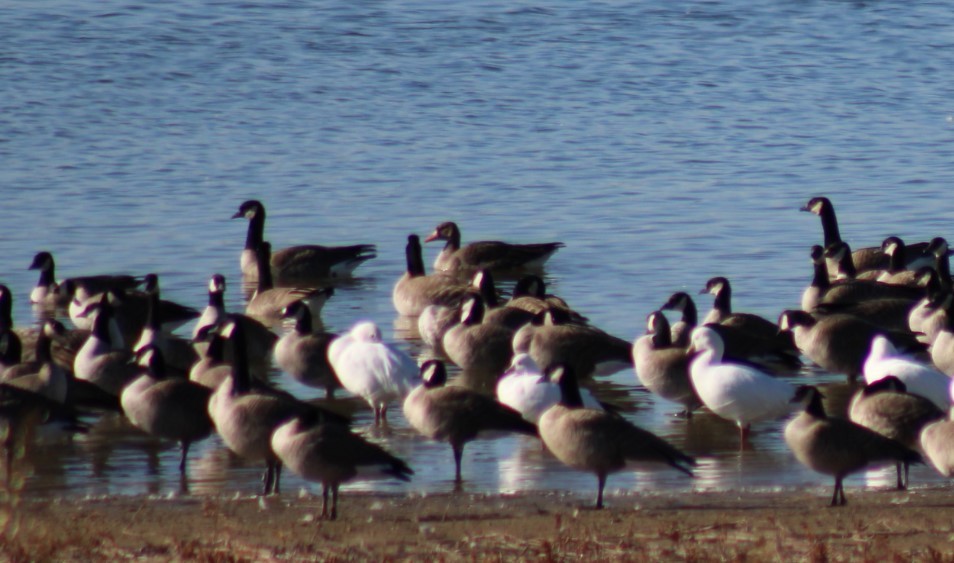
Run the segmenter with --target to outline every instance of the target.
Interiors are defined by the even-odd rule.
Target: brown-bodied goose
[[[440,240],[446,241],[445,246],[434,262],[434,270],[439,271],[463,271],[484,269],[498,272],[540,267],[559,249],[566,245],[559,242],[528,244],[514,244],[498,241],[480,241],[461,246],[461,237],[459,227],[454,222],[445,222],[438,225],[432,233],[426,238],[425,242]]]
[[[464,447],[467,443],[478,438],[481,433],[513,432],[537,436],[537,427],[523,418],[520,413],[481,393],[459,386],[446,386],[447,375],[444,364],[439,360],[429,360],[421,366],[420,372],[422,383],[409,393],[403,402],[403,411],[408,423],[420,433],[430,439],[448,442],[452,447],[455,463],[455,483],[462,482],[461,463]]]
[[[546,285],[543,279],[536,275],[531,274],[520,278],[514,286],[511,299],[506,303],[505,307],[521,309],[535,315],[551,309],[557,309],[567,314],[572,321],[578,323],[585,323],[588,319],[571,308],[565,300],[555,295],[546,293]]]
[[[551,369],[547,377],[560,385],[561,401],[540,416],[539,425],[540,436],[547,448],[563,463],[574,469],[595,473],[598,479],[598,493],[595,508],[603,509],[603,494],[608,474],[623,470],[629,462],[646,462],[663,463],[692,477],[689,467],[696,465],[695,460],[657,436],[630,423],[620,416],[597,409],[584,408],[575,374],[570,366],[560,365]]]
[[[732,290],[729,280],[724,277],[718,276],[709,279],[701,293],[708,293],[714,296],[713,307],[704,319],[702,324],[718,324],[736,328],[755,337],[767,338],[769,341],[773,341],[778,350],[794,355],[798,353],[791,339],[777,336],[778,327],[775,323],[755,314],[747,313],[735,313],[732,309]]]
[[[19,335],[14,331],[12,314],[13,306],[13,294],[7,286],[0,284],[0,377],[9,368],[21,362],[23,353],[23,346]]]
[[[73,288],[80,287],[89,294],[93,295],[101,293],[110,289],[116,289],[124,291],[135,289],[143,279],[130,275],[98,275],[75,277],[57,283],[55,271],[55,264],[52,254],[46,250],[36,253],[28,269],[40,271],[38,282],[31,292],[30,303],[40,305],[58,307],[65,307],[69,305]]]
[[[822,224],[824,239],[824,248],[828,248],[833,244],[843,242],[841,237],[833,203],[826,197],[812,197],[800,211],[809,212],[820,217]],[[885,269],[888,265],[888,258],[879,247],[860,248],[852,253],[854,266],[860,271],[876,269]],[[908,246],[908,261],[914,263],[908,267],[914,268],[928,264],[918,262],[924,259],[923,255],[929,243],[919,243]]]
[[[918,449],[921,431],[927,424],[944,418],[945,412],[927,398],[907,392],[907,388],[901,380],[893,376],[888,376],[865,386],[854,395],[849,406],[849,420],[896,441],[912,449]],[[908,486],[908,464],[900,461],[897,468],[897,487],[900,491]]]
[[[132,356],[128,350],[115,348],[113,331],[111,327],[113,320],[113,308],[108,297],[108,293],[104,293],[99,302],[92,312],[93,326],[88,338],[75,357],[73,370],[77,379],[84,380],[96,385],[112,395],[119,396],[123,389],[133,378],[139,376],[135,364],[130,363]]]
[[[791,401],[803,403],[806,409],[787,424],[784,431],[785,441],[800,463],[819,473],[833,476],[836,482],[830,506],[840,506],[846,504],[842,480],[850,474],[862,470],[871,465],[893,462],[910,463],[922,463],[920,454],[897,442],[848,420],[827,416],[822,400],[822,394],[814,386],[800,386]]]
[[[257,289],[246,304],[246,314],[258,320],[267,325],[274,325],[281,321],[282,311],[293,302],[301,300],[305,302],[311,311],[312,318],[318,318],[324,305],[334,293],[334,289],[330,287],[322,288],[305,288],[275,287],[269,270],[264,267],[262,275],[258,276]],[[271,249],[270,243],[264,241],[259,244],[257,256],[260,265],[267,264]]]
[[[902,299],[914,302],[922,296],[923,290],[902,286],[879,283],[873,280],[859,280],[846,277],[832,281],[829,276],[825,256],[831,256],[833,260],[840,261],[851,260],[847,245],[838,242],[828,250],[823,250],[817,245],[812,247],[812,257],[814,272],[811,284],[803,293],[801,305],[803,310],[810,311],[822,304],[854,304],[877,299]],[[850,272],[852,267],[846,263],[841,270]]]
[[[162,438],[179,441],[182,451],[179,467],[180,474],[185,476],[188,451],[192,443],[208,437],[214,429],[208,411],[208,404],[212,390],[186,379],[167,377],[164,360],[160,349],[152,344],[139,350],[136,360],[143,373],[124,388],[120,397],[123,412],[133,425],[148,434]]]
[[[298,382],[311,387],[325,388],[326,398],[333,399],[334,390],[342,387],[328,359],[328,349],[330,344],[338,335],[334,333],[324,332],[314,332],[310,310],[302,301],[296,301],[286,307],[282,317],[294,320],[294,325],[278,340],[274,350],[275,363],[286,373]]]
[[[668,401],[675,402],[683,406],[683,413],[687,418],[692,416],[692,411],[702,406],[701,401],[693,388],[689,373],[689,356],[686,348],[673,345],[671,339],[671,330],[668,320],[660,311],[655,311],[647,317],[647,334],[636,339],[632,349],[637,380],[653,393]]]
[[[920,436],[920,445],[925,455],[938,472],[948,478],[954,476],[954,409],[951,409],[945,419],[934,422],[924,427]]]
[[[237,354],[233,366],[227,377],[217,388],[210,399],[208,406],[209,414],[218,432],[226,446],[237,455],[246,459],[264,461],[266,468],[263,478],[263,495],[279,492],[281,467],[281,461],[271,448],[271,438],[274,431],[293,417],[316,412],[326,421],[340,423],[347,421],[343,417],[320,407],[299,401],[290,396],[255,391],[252,386],[246,358],[241,354]],[[223,335],[233,341],[234,350],[245,350],[245,338],[241,324],[228,319],[222,329]]]
[[[323,279],[349,277],[360,264],[375,257],[375,247],[372,243],[347,246],[300,245],[281,249],[271,254],[269,261],[272,278],[278,286],[310,285]],[[263,204],[256,200],[249,200],[242,203],[232,218],[246,218],[249,222],[245,245],[240,258],[241,270],[246,279],[254,279],[258,277],[260,269],[256,254],[257,250],[264,239],[265,209]]]
[[[485,308],[483,299],[479,294],[466,297],[462,305],[460,321],[443,335],[442,346],[449,359],[463,370],[462,377],[467,386],[480,390],[492,392],[499,378],[510,365],[513,354],[512,342],[515,330],[501,323],[496,323],[485,319]]]
[[[396,283],[393,290],[392,299],[398,314],[405,316],[419,316],[428,305],[438,305],[448,307],[456,307],[466,295],[472,293],[471,285],[462,282],[455,277],[442,273],[426,274],[423,261],[420,239],[417,235],[412,234],[408,236],[405,252],[406,260],[406,271]]]
[[[512,344],[514,353],[528,353],[544,372],[559,364],[569,365],[582,377],[604,376],[628,369],[633,369],[632,344],[593,326],[574,323],[564,312],[554,309],[544,312],[536,317],[533,322],[523,326],[514,335]]]
[[[189,341],[175,335],[164,332],[161,327],[161,305],[158,275],[150,273],[145,276],[143,285],[145,294],[148,298],[146,320],[137,343],[133,346],[132,351],[137,352],[150,346],[157,346],[161,351],[163,360],[163,367],[182,374],[187,374],[192,366],[198,359],[198,355]]]
[[[370,471],[408,482],[414,472],[405,462],[389,453],[381,447],[355,434],[345,426],[325,422],[315,415],[294,417],[277,427],[271,437],[271,447],[282,464],[296,474],[309,481],[321,482],[323,500],[321,518],[333,520],[337,518],[337,509],[340,484],[351,480],[360,474],[366,475]],[[333,500],[329,509],[329,491]]]

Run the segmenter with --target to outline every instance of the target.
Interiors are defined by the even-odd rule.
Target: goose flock
[[[554,457],[571,468],[595,474],[598,484],[596,507],[601,509],[607,476],[632,464],[651,462],[691,475],[698,460],[628,420],[591,390],[593,380],[624,370],[634,371],[638,383],[691,423],[694,411],[706,410],[738,425],[740,447],[747,447],[752,424],[784,424],[784,440],[800,463],[835,480],[831,505],[844,505],[843,478],[873,465],[897,464],[899,490],[908,487],[907,466],[927,460],[945,477],[954,473],[954,420],[950,419],[954,365],[954,300],[947,242],[942,238],[911,245],[892,235],[877,246],[852,251],[841,238],[831,200],[816,196],[802,210],[820,216],[824,242],[809,249],[813,272],[798,309],[781,311],[776,321],[733,310],[730,279],[713,276],[700,292],[714,296],[713,307],[701,322],[692,296],[678,291],[646,317],[645,334],[629,341],[603,331],[559,297],[547,293],[541,270],[563,243],[513,244],[497,241],[463,243],[458,225],[443,222],[422,242],[445,241],[428,274],[418,234],[407,236],[405,272],[396,274],[392,297],[396,314],[413,319],[429,352],[416,358],[384,339],[377,323],[359,318],[341,335],[314,330],[337,282],[377,255],[374,244],[343,246],[305,245],[274,249],[264,237],[265,206],[255,199],[242,203],[233,217],[249,221],[246,242],[239,259],[244,282],[253,286],[243,313],[225,311],[226,277],[211,274],[204,311],[160,298],[159,276],[100,275],[57,280],[53,255],[39,251],[30,266],[41,274],[28,300],[45,314],[36,328],[14,328],[11,289],[0,284],[0,415],[12,427],[36,413],[70,431],[82,431],[95,414],[115,410],[144,433],[181,443],[180,474],[186,480],[189,446],[216,433],[232,453],[263,466],[262,494],[279,494],[283,467],[323,486],[322,518],[336,518],[340,484],[369,473],[409,481],[415,472],[407,463],[350,428],[350,412],[340,395],[354,396],[373,410],[375,426],[386,432],[392,405],[421,436],[451,444],[457,485],[463,480],[462,461],[465,444],[488,434],[514,433],[537,437]],[[807,360],[859,387],[846,412],[830,412],[822,388],[788,383]],[[270,383],[269,372],[276,368],[303,385],[324,390],[324,401],[305,401]],[[502,299],[496,280],[515,280],[509,299]],[[176,329],[193,322],[190,339],[176,335]],[[449,379],[447,363],[458,367],[459,375]]]

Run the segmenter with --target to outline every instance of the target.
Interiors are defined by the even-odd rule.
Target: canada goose
[[[104,293],[93,313],[93,324],[92,329],[84,345],[78,352],[75,359],[73,369],[76,378],[94,383],[108,393],[119,396],[122,390],[138,373],[135,365],[130,363],[132,356],[128,351],[115,349],[110,328],[113,314],[113,308],[109,301],[108,294]]]
[[[161,350],[164,368],[171,369],[184,374],[188,373],[191,367],[198,359],[196,352],[189,342],[175,335],[165,333],[161,328],[160,293],[158,275],[150,273],[144,277],[144,291],[147,297],[147,317],[138,341],[132,348],[133,352],[137,352],[149,346],[156,346]]]
[[[724,362],[724,344],[719,334],[706,325],[693,329],[689,351],[698,353],[690,363],[690,376],[693,387],[702,403],[718,416],[733,421],[739,426],[742,445],[746,443],[752,423],[784,417],[792,410],[788,403],[794,390],[790,384],[747,365]]]
[[[792,310],[785,310],[780,315],[778,323],[780,331],[788,331],[792,333],[797,347],[813,362],[829,372],[846,374],[853,379],[864,372],[864,364],[869,352],[872,340],[877,334],[890,334],[891,338],[904,343],[908,347],[915,347],[919,345],[913,335],[904,333],[888,333],[882,328],[852,315],[842,314],[832,314],[817,318],[807,312]]]
[[[394,456],[379,446],[367,441],[344,426],[305,419],[314,417],[297,416],[277,427],[271,438],[271,447],[281,462],[293,472],[307,480],[321,482],[323,499],[321,518],[336,519],[339,488],[340,484],[352,479],[369,468],[376,469],[379,473],[409,482],[413,471],[404,461]],[[328,504],[329,490],[332,496],[330,511]]]
[[[660,311],[655,311],[647,317],[647,333],[635,340],[632,351],[637,379],[654,394],[668,401],[679,403],[684,409],[683,413],[688,418],[692,416],[692,411],[702,406],[701,401],[693,388],[689,373],[689,356],[685,348],[672,345],[671,330],[668,320]]]
[[[434,262],[434,270],[439,271],[451,271],[484,269],[496,271],[511,271],[526,268],[537,268],[542,266],[552,254],[566,245],[559,242],[531,244],[514,244],[497,241],[480,241],[470,243],[462,247],[460,231],[454,222],[445,222],[438,225],[424,241],[446,240],[445,246]]]
[[[39,393],[56,402],[65,403],[69,389],[68,377],[63,367],[54,363],[52,353],[52,342],[57,336],[65,334],[66,330],[62,323],[53,319],[49,319],[43,323],[36,341],[35,356],[34,361],[26,361],[9,367],[2,373],[2,380],[6,381],[17,387],[26,388]],[[46,364],[47,368],[42,370]]]
[[[916,269],[909,269],[906,259],[906,246],[902,239],[896,236],[889,236],[882,243],[882,251],[889,257],[889,266],[876,278],[878,282],[896,285],[900,285],[918,287],[918,277]],[[933,252],[929,255],[933,258]]]
[[[199,384],[180,378],[167,378],[161,350],[157,346],[151,345],[138,350],[137,363],[145,371],[123,389],[120,400],[124,412],[132,425],[151,435],[180,442],[182,451],[179,467],[180,474],[185,475],[188,451],[191,444],[209,436],[213,429],[207,406],[212,391]]]
[[[877,277],[881,275],[881,270],[870,270],[866,272],[867,276],[859,276],[857,268],[854,264],[849,245],[840,241],[829,246],[824,250],[824,255],[829,264],[829,274],[836,282],[833,288],[826,291],[823,301],[828,302],[835,302],[848,300],[842,293],[849,292],[856,301],[862,298],[904,298],[916,300],[922,296],[924,290],[917,287],[878,282]],[[860,290],[854,287],[856,283],[868,288],[864,290]],[[841,285],[846,285],[851,289],[841,289]]]
[[[792,401],[805,404],[805,410],[787,424],[784,431],[785,441],[800,463],[817,472],[834,476],[835,484],[831,506],[846,505],[842,480],[848,475],[874,464],[893,461],[905,463],[922,463],[921,456],[916,452],[895,441],[848,420],[827,417],[820,392],[814,386],[799,386]]]
[[[299,401],[288,395],[253,391],[246,358],[240,352],[235,358],[233,366],[227,377],[216,389],[209,400],[208,411],[214,425],[226,446],[237,455],[246,459],[265,461],[266,468],[263,478],[263,495],[279,492],[281,461],[271,449],[271,437],[274,430],[295,416],[316,412],[328,422],[345,423],[346,419],[325,409]],[[245,350],[245,338],[241,323],[228,319],[221,329],[223,336],[233,341],[234,350]]]
[[[224,295],[226,290],[226,278],[220,274],[215,274],[210,278],[208,290],[208,302],[193,330],[192,336],[195,343],[199,334],[204,328],[224,323],[227,315],[234,321],[242,324],[248,348],[245,352],[252,370],[253,374],[262,374],[269,369],[273,349],[279,337],[260,321],[243,314],[226,312]],[[230,363],[235,354],[227,340],[224,352],[224,358]],[[201,356],[202,350],[201,345],[198,350]],[[203,342],[204,338],[197,341]]]
[[[929,267],[925,267],[918,270],[919,281],[924,290],[924,296],[911,307],[907,319],[907,327],[914,333],[923,332],[924,327],[932,322],[932,317],[943,309],[943,304],[945,297],[951,293],[947,290],[943,289],[940,277],[935,269]],[[919,340],[927,343],[928,338],[922,338],[919,334]]]
[[[552,406],[560,401],[560,390],[558,385],[547,377],[527,353],[515,354],[510,366],[497,383],[496,395],[499,402],[521,413],[526,420],[536,424],[543,413]],[[584,407],[603,410],[604,406],[597,400],[589,390],[581,387],[580,391]]]
[[[273,286],[271,274],[268,268],[263,268],[263,274],[258,276],[257,288],[246,304],[246,314],[268,325],[280,322],[282,310],[291,303],[300,300],[304,301],[310,309],[313,318],[318,318],[324,304],[334,293],[334,289],[330,287],[324,288],[300,288],[278,287]],[[263,241],[258,248],[258,258],[260,265],[267,264],[271,249],[270,243]]]
[[[823,304],[836,305],[855,305],[869,300],[890,299],[900,299],[914,302],[922,296],[925,291],[916,288],[879,283],[873,280],[846,279],[830,280],[825,260],[826,254],[844,259],[845,256],[849,256],[847,246],[843,244],[836,244],[828,251],[823,251],[820,246],[812,246],[812,258],[814,269],[813,280],[803,293],[801,305],[803,310],[810,311]]]
[[[351,393],[365,400],[373,408],[376,425],[387,423],[387,409],[390,401],[401,400],[420,382],[417,364],[409,355],[392,345],[383,342],[381,332],[375,323],[368,321],[356,323],[350,331],[333,340],[328,349],[329,362],[343,387]]]
[[[954,377],[954,316],[945,312],[942,316],[943,326],[937,330],[932,342],[929,347],[932,363],[943,373],[950,377]]]
[[[532,314],[537,315],[549,309],[557,309],[566,313],[572,322],[583,324],[587,322],[587,318],[575,311],[560,297],[546,293],[546,285],[542,278],[536,275],[530,274],[519,279],[514,287],[511,298],[504,306],[511,308],[515,308],[524,310]]]
[[[951,253],[948,243],[943,237],[935,237],[930,241],[928,250],[935,258],[934,265],[934,269],[938,274],[941,285],[944,289],[952,290],[952,281],[950,263],[949,257]]]
[[[547,448],[563,463],[575,469],[596,473],[598,481],[597,509],[603,509],[603,492],[608,474],[623,470],[628,462],[660,462],[691,476],[691,471],[685,466],[696,466],[695,460],[655,435],[634,425],[617,415],[594,409],[584,408],[577,380],[571,366],[559,365],[551,370],[548,377],[559,385],[561,393],[560,402],[549,409],[540,417],[539,424],[540,435]]]
[[[23,351],[22,342],[18,334],[14,331],[12,313],[12,293],[7,286],[0,284],[0,376],[7,369],[21,362]]]
[[[949,390],[951,379],[933,367],[901,354],[888,338],[880,334],[873,337],[870,347],[870,351],[864,364],[864,374],[865,380],[869,385],[888,376],[894,376],[903,382],[909,392],[917,394],[929,399],[945,412],[951,405]]]
[[[271,275],[278,286],[308,285],[325,278],[335,278],[350,277],[357,266],[366,261],[376,257],[374,244],[360,244],[349,246],[339,246],[301,245],[281,249],[272,254],[269,261]],[[265,209],[262,203],[256,200],[249,200],[242,203],[232,218],[244,218],[249,220],[245,246],[241,255],[240,265],[243,275],[248,279],[256,279],[259,275],[259,265],[256,254],[257,250],[264,239]]]
[[[334,389],[342,387],[328,359],[328,349],[331,341],[338,336],[333,333],[313,331],[310,309],[300,300],[286,306],[282,317],[294,319],[294,326],[279,339],[274,349],[275,362],[283,371],[299,382],[307,386],[324,388],[328,399],[333,398]]]
[[[448,442],[452,446],[456,469],[454,482],[461,483],[461,462],[464,446],[483,432],[514,432],[537,436],[537,427],[524,419],[520,413],[483,394],[463,387],[446,385],[447,374],[443,361],[429,360],[421,366],[420,374],[422,383],[411,391],[404,400],[403,407],[404,415],[410,425],[423,435],[431,439]]]
[[[462,304],[460,322],[448,330],[443,337],[442,346],[449,359],[463,370],[463,378],[469,386],[479,390],[493,390],[499,378],[510,364],[513,354],[512,342],[515,331],[505,325],[491,322],[484,322],[484,301],[480,295],[469,295]]]
[[[733,313],[731,303],[732,291],[728,278],[717,276],[709,279],[702,293],[709,293],[714,295],[713,307],[704,320],[702,324],[718,324],[737,328],[756,337],[761,337],[773,342],[775,348],[793,355],[797,354],[797,350],[791,339],[778,336],[778,325],[760,316],[749,313]]]
[[[920,445],[925,455],[931,463],[944,477],[954,477],[954,409],[951,409],[946,418],[929,424],[924,427],[920,436]]]
[[[764,365],[767,369],[771,367],[796,368],[801,365],[801,361],[786,340],[777,336],[776,331],[770,334],[756,334],[733,326],[718,324],[706,325],[718,333],[724,345],[724,357],[736,361]],[[681,319],[671,326],[672,344],[679,347],[689,347],[692,330],[697,326],[698,315],[696,305],[690,296],[684,292],[676,292],[662,305],[661,310],[671,310],[683,313]]]
[[[449,307],[456,307],[464,297],[473,291],[471,286],[463,283],[454,277],[443,273],[425,274],[420,241],[418,235],[410,234],[406,247],[406,271],[393,287],[392,300],[399,315],[408,316],[419,316],[427,305],[439,305]]]
[[[825,197],[812,197],[801,210],[817,215],[821,219],[824,237],[824,247],[827,248],[834,244],[842,241],[834,208],[830,200]],[[887,268],[888,259],[879,247],[857,249],[853,254],[853,262],[858,271]],[[922,254],[927,247],[927,243],[918,243],[908,246],[909,254],[908,259],[916,264],[908,267],[915,268],[925,264],[918,264],[918,260],[923,260]]]
[[[40,271],[38,282],[31,292],[30,299],[31,304],[45,305],[56,307],[65,307],[69,304],[72,291],[66,291],[65,287],[81,287],[90,294],[98,294],[110,289],[117,289],[122,291],[135,289],[141,282],[140,278],[129,275],[100,275],[76,277],[57,283],[55,276],[55,264],[52,254],[46,251],[42,251],[37,253],[28,269]]]
[[[930,400],[919,395],[908,393],[905,385],[898,377],[888,376],[868,385],[853,396],[849,408],[849,420],[896,441],[911,449],[917,449],[919,445],[919,438],[922,428],[931,422],[945,418],[945,413]],[[906,489],[908,482],[908,464],[899,461],[897,475],[897,489]]]
[[[529,353],[536,363],[545,371],[558,364],[569,364],[581,377],[602,376],[609,375],[625,369],[633,369],[633,360],[630,343],[592,326],[573,323],[564,312],[555,309],[543,312],[531,323],[523,326],[513,336],[513,351]]]

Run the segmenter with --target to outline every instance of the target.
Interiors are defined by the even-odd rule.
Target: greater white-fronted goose
[[[444,364],[439,360],[429,360],[421,366],[420,377],[423,382],[407,395],[403,404],[404,415],[410,425],[423,435],[431,439],[448,442],[452,447],[455,463],[455,483],[462,482],[461,465],[464,446],[484,432],[513,432],[537,436],[537,427],[523,418],[520,413],[479,392],[459,386],[446,386],[447,375]]]
[[[692,411],[703,405],[692,385],[689,372],[689,356],[686,348],[673,345],[671,339],[671,330],[668,320],[660,311],[655,311],[647,317],[647,333],[635,340],[632,350],[637,380],[654,394],[666,400],[680,404],[684,409],[683,413],[687,418],[692,416]]]
[[[282,311],[293,302],[301,300],[306,303],[310,310],[313,318],[318,318],[324,305],[334,293],[334,289],[330,287],[320,288],[275,287],[269,270],[265,268],[263,274],[258,276],[257,289],[248,300],[245,313],[267,325],[277,324],[281,319]],[[258,248],[258,259],[261,264],[267,264],[271,249],[270,243],[263,241]]]
[[[375,257],[376,247],[371,244],[360,244],[347,246],[299,245],[280,249],[271,254],[269,261],[271,275],[277,286],[288,286],[311,285],[323,279],[349,277],[360,264]],[[256,279],[259,275],[259,265],[256,254],[260,245],[264,240],[265,209],[263,204],[256,200],[247,200],[241,204],[238,210],[231,218],[247,218],[249,222],[245,245],[240,258],[241,270],[246,279]]]
[[[697,353],[690,363],[690,374],[692,385],[703,404],[716,415],[736,423],[740,430],[741,444],[746,444],[751,424],[783,417],[791,412],[789,401],[795,389],[788,383],[747,365],[724,362],[724,344],[718,333],[708,326],[700,326],[693,330],[689,349],[690,353]]]
[[[420,240],[417,235],[410,234],[405,250],[406,258],[406,271],[395,284],[392,295],[393,304],[399,315],[408,316],[419,316],[427,305],[438,305],[448,307],[456,307],[464,297],[472,292],[471,285],[462,282],[456,277],[442,273],[426,274],[423,261]]]
[[[304,479],[321,483],[323,500],[321,518],[336,519],[340,484],[349,481],[360,474],[365,475],[370,471],[409,482],[413,471],[405,462],[389,453],[381,447],[366,440],[342,425],[324,422],[315,416],[296,416],[277,427],[271,437],[271,447],[283,465]],[[328,503],[329,491],[332,497],[330,508]]]
[[[380,330],[374,322],[364,321],[356,324],[350,330],[331,342],[328,349],[329,361],[342,386],[351,393],[365,400],[374,411],[375,424],[386,424],[389,403],[396,400],[402,400],[420,383],[418,366],[410,356],[395,346],[384,342]]]
[[[786,443],[800,463],[819,473],[833,476],[836,482],[830,506],[846,505],[842,479],[850,474],[862,470],[871,465],[891,462],[910,463],[922,463],[920,454],[895,441],[848,420],[828,417],[823,404],[821,393],[814,386],[800,386],[791,401],[803,403],[805,407],[804,411],[790,421],[785,427],[784,436]]]
[[[137,351],[137,362],[143,372],[123,389],[120,399],[124,414],[134,426],[150,435],[177,441],[181,444],[182,452],[179,467],[180,474],[185,475],[188,451],[192,443],[208,437],[214,428],[207,407],[212,390],[186,379],[167,377],[161,349],[151,344]]]
[[[623,470],[628,462],[652,462],[663,463],[692,477],[689,467],[696,465],[695,460],[657,436],[630,423],[620,416],[600,410],[584,408],[575,374],[570,366],[558,365],[552,369],[548,377],[559,385],[561,393],[560,402],[549,409],[540,417],[539,424],[540,435],[547,448],[563,463],[575,469],[595,473],[598,479],[598,493],[595,508],[603,509],[603,494],[608,474]]]
[[[895,440],[911,449],[918,449],[920,433],[927,424],[944,418],[945,412],[927,398],[907,392],[905,384],[897,377],[888,376],[865,386],[854,395],[849,406],[849,419],[886,437]],[[899,462],[897,470],[897,489],[905,489],[908,484],[908,463]]]
[[[445,246],[434,262],[434,270],[439,271],[470,271],[484,269],[499,272],[541,267],[557,250],[566,245],[559,242],[528,244],[514,244],[498,241],[478,241],[462,246],[460,231],[455,222],[445,222],[438,225],[424,241],[446,240]]]
[[[62,308],[68,306],[73,292],[76,287],[82,287],[89,295],[95,295],[111,289],[117,289],[122,291],[133,290],[141,283],[142,279],[131,275],[99,275],[75,277],[57,283],[55,271],[55,264],[52,254],[46,250],[36,253],[28,269],[40,271],[38,282],[31,292],[30,302],[37,305]]]
[[[327,399],[333,398],[334,389],[342,387],[328,359],[328,349],[331,342],[339,335],[328,332],[314,332],[310,310],[302,301],[296,301],[285,308],[283,318],[294,319],[294,326],[279,339],[274,349],[275,362],[283,371],[302,384],[312,387],[319,387],[325,389]]]

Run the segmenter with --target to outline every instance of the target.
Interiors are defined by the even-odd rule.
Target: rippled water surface
[[[417,355],[423,348],[394,312],[389,292],[402,271],[405,235],[426,233],[443,220],[456,220],[466,240],[565,241],[546,269],[550,287],[599,326],[627,340],[642,334],[646,315],[678,289],[696,293],[710,276],[725,275],[734,283],[735,308],[772,317],[797,302],[810,277],[809,246],[822,240],[818,218],[797,211],[814,194],[834,200],[845,239],[856,245],[875,245],[890,233],[912,240],[954,236],[952,186],[954,32],[945,3],[915,2],[479,2],[172,2],[161,3],[95,2],[8,2],[0,6],[0,188],[3,198],[0,275],[16,294],[15,320],[23,326],[34,320],[26,298],[36,275],[26,269],[36,250],[53,251],[62,276],[119,271],[160,273],[165,297],[201,307],[209,275],[219,271],[233,280],[229,307],[240,308],[238,257],[246,223],[228,220],[243,199],[260,198],[270,211],[265,235],[278,247],[299,243],[375,243],[380,257],[362,266],[355,284],[343,286],[323,310],[325,328],[343,330],[362,318],[383,325],[387,337]],[[653,466],[610,478],[610,489],[674,490],[829,486],[829,480],[799,466],[781,441],[782,421],[757,425],[751,450],[740,452],[734,427],[704,414],[689,424],[637,386],[633,373],[624,371],[599,384],[604,397],[624,400],[626,416],[700,457],[696,479]],[[176,445],[143,437],[117,417],[103,417],[90,434],[70,439],[45,428],[17,463],[23,494],[36,496],[178,491]],[[562,467],[532,439],[507,438],[470,444],[464,456],[467,491],[566,490],[592,495],[595,478]],[[396,415],[390,433],[372,432],[368,411],[361,410],[356,425],[409,461],[418,473],[408,486],[380,480],[350,485],[359,489],[441,491],[451,489],[451,448],[422,440]],[[255,491],[260,468],[235,461],[216,437],[195,446],[189,475],[193,492]],[[843,378],[808,369],[794,378],[834,385],[828,393],[847,397]],[[894,473],[877,470],[853,481],[890,486]],[[275,373],[281,385],[307,398],[318,394]],[[913,471],[915,484],[941,482],[931,469]],[[293,491],[304,483],[288,475],[285,487]],[[697,297],[703,312],[712,298]],[[429,264],[438,248],[425,249]]]

